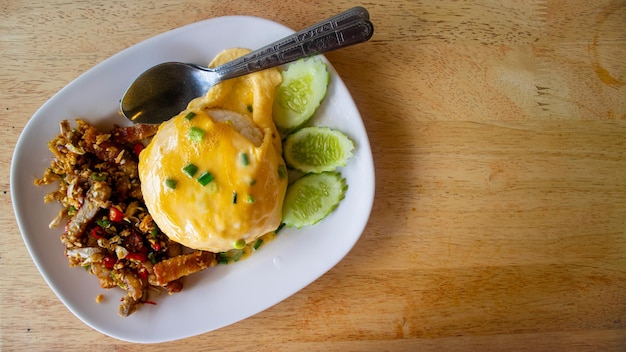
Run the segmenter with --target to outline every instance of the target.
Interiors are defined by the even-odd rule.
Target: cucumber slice
[[[324,218],[337,208],[338,204],[344,197],[348,186],[345,179],[337,172],[325,172],[317,174],[307,174],[296,181],[288,187],[284,202],[283,211],[283,222],[286,226],[291,227],[300,228],[304,226],[315,224]]]
[[[326,127],[305,127],[287,136],[283,145],[285,160],[289,166],[303,172],[307,173],[311,172],[316,173],[335,170],[337,167],[346,165],[347,161],[352,155],[354,144],[346,135],[337,130]]]
[[[274,121],[279,130],[285,133],[295,130],[304,124],[313,116],[326,94],[330,75],[326,69],[326,65],[322,60],[313,58],[307,59],[300,59],[290,65],[287,70],[282,72],[282,76],[283,80],[277,88],[273,109],[273,113]]]

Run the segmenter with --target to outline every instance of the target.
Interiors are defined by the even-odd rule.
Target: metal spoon
[[[349,46],[369,40],[373,34],[373,26],[369,19],[369,14],[364,7],[355,7],[301,31],[293,34],[232,61],[214,68],[207,68],[192,64],[176,62],[169,62],[157,65],[141,74],[129,87],[121,100],[121,111],[126,118],[136,123],[160,124],[176,115],[186,108],[188,103],[195,98],[204,95],[213,86],[221,81],[294,61],[298,59]]]

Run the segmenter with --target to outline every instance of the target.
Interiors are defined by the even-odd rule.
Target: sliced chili
[[[109,210],[109,219],[114,222],[120,222],[124,220],[125,215],[122,211],[115,207],[111,207]]]
[[[109,269],[112,269],[117,261],[114,257],[108,255],[104,257],[102,261],[104,266]]]
[[[105,238],[106,234],[106,233],[102,227],[100,226],[96,226],[92,229],[91,234],[95,239]]]
[[[153,242],[155,243],[151,243],[151,247],[154,251],[158,251],[157,252],[161,250],[161,244],[158,242]]]
[[[134,154],[138,156],[145,147],[141,142],[136,142],[138,143],[134,144],[133,149]]]
[[[143,267],[137,271],[138,276],[143,280],[147,280],[149,274],[147,269]]]
[[[131,253],[127,254],[125,258],[127,259],[134,260],[141,262],[143,262],[147,261],[147,255],[143,253],[138,253],[134,252],[136,253]]]

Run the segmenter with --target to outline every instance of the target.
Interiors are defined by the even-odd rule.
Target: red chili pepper
[[[114,257],[106,255],[103,259],[103,263],[106,268],[111,269],[112,269],[115,264],[117,261]]]
[[[133,152],[138,156],[145,147],[144,146],[141,142],[137,142],[133,147]]]
[[[142,262],[145,262],[147,259],[147,255],[143,253],[128,253],[125,258],[127,259],[134,260]]]
[[[148,274],[149,276],[148,270],[143,267],[141,267],[137,272],[139,277],[143,280],[148,280]]]
[[[100,226],[97,226],[92,229],[91,234],[95,239],[105,238],[105,233],[104,229]]]
[[[161,246],[159,242],[153,242],[155,243],[151,243],[151,246],[154,251],[160,251],[161,247]]]
[[[109,208],[109,219],[114,222],[120,222],[124,220],[125,215],[122,211],[117,208],[113,206]]]

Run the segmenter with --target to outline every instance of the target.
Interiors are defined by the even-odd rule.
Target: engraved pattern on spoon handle
[[[371,38],[373,31],[373,26],[369,20],[363,20],[345,26],[325,35],[313,37],[298,44],[284,49],[273,55],[267,57],[262,60],[255,61],[248,63],[248,68],[254,71],[283,64],[294,61],[298,59],[349,46],[363,42]]]
[[[366,19],[370,16],[364,8],[356,7],[330,19],[289,36],[240,58],[218,67],[212,70],[224,79],[232,78],[297,60],[302,57],[310,56],[367,41],[373,35],[373,25]]]
[[[267,45],[239,58],[233,60],[211,70],[223,76],[225,71],[236,70],[236,67],[243,65],[252,60],[259,59],[264,56],[272,55],[277,52],[297,44],[309,38],[333,31],[337,28],[341,27],[352,22],[364,19],[369,19],[369,13],[364,7],[357,6],[343,12],[300,31]]]

